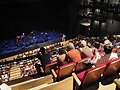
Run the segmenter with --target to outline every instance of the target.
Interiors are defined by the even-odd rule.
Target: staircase
[[[10,80],[9,78],[10,81],[13,80],[20,78],[21,74],[20,67],[17,65],[16,65],[11,68],[10,69]]]

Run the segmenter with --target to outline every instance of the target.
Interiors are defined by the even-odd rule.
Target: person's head
[[[60,54],[60,55],[65,53],[66,52],[62,49],[59,49],[58,53]]]
[[[94,45],[95,48],[99,49],[100,45],[100,43],[99,42],[95,42]]]
[[[75,49],[74,44],[70,42],[68,45],[68,47],[70,50]]]
[[[108,45],[104,45],[104,51],[106,54],[110,54],[112,51],[112,46]]]
[[[85,40],[82,40],[81,43],[81,44],[84,48],[87,44]]]
[[[41,46],[40,51],[43,55],[45,52],[45,48],[43,47],[42,48]]]

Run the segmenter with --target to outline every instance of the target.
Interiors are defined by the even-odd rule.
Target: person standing
[[[64,43],[66,36],[65,34],[62,34],[62,40]]]
[[[44,70],[45,70],[45,67],[46,65],[51,63],[50,53],[49,55],[48,51],[47,53],[44,47],[41,47],[39,52],[38,50],[37,58],[41,61],[41,65]]]

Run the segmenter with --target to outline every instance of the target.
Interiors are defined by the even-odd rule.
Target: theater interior
[[[0,90],[107,90],[120,90],[120,0],[1,0],[0,3],[0,48]],[[99,42],[101,48],[98,50],[101,58],[97,59],[102,61],[102,57],[106,56],[105,49],[104,47],[107,45],[110,45],[112,49],[111,53],[115,53],[113,56],[117,55],[117,58],[111,59],[107,58],[107,63],[103,63],[98,65],[94,63],[86,63],[89,61],[94,59],[97,55],[95,52],[96,47],[95,46],[96,42]],[[81,56],[77,62],[69,61],[73,59],[67,56],[69,51],[68,47],[69,43],[73,43],[76,50],[78,50]],[[50,56],[50,63],[45,65],[45,67],[42,66],[42,62],[38,56],[38,54],[42,55],[40,51],[40,47],[44,47],[46,51]],[[59,49],[64,49],[66,57],[68,62],[59,66],[58,55],[59,57]],[[87,45],[90,49],[93,54],[92,58],[86,55],[81,48],[83,48],[82,42],[83,40],[87,42]],[[36,67],[36,63],[40,65],[39,68],[39,73]],[[73,56],[77,56],[73,52]],[[86,53],[88,51],[85,49]]]

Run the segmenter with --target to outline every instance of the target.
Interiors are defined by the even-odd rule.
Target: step
[[[10,81],[13,80],[20,78],[21,77],[13,77],[9,79]]]
[[[10,70],[10,73],[19,72],[22,70]]]
[[[10,76],[14,76],[21,75],[20,73],[16,73],[14,74],[10,74]]]

